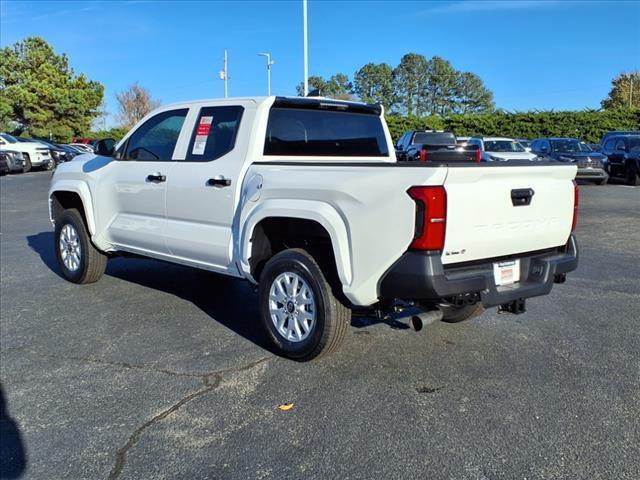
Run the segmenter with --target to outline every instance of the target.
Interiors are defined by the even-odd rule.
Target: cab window
[[[137,129],[128,139],[124,156],[124,160],[147,161],[171,161],[178,138],[189,109],[181,109],[176,110],[166,111],[158,114],[148,120]]]
[[[233,150],[244,108],[240,106],[219,106],[215,107],[205,107],[201,109],[187,151],[186,160],[202,162],[216,160]]]
[[[343,111],[333,111],[321,109],[311,109],[272,107],[269,115],[263,155],[284,156],[327,156],[346,157],[363,156],[381,157],[389,155],[388,146],[380,117],[374,114]]]

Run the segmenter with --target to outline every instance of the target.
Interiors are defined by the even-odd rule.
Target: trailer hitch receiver
[[[502,313],[521,314],[526,312],[526,302],[524,298],[521,298],[504,304],[501,304],[498,308],[498,313]]]

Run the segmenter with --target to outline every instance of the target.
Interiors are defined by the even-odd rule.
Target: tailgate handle
[[[513,206],[525,206],[530,205],[532,197],[535,193],[533,189],[529,188],[524,189],[515,189],[511,190],[511,197]]]

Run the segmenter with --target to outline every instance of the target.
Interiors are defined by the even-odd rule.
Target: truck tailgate
[[[499,257],[560,246],[566,243],[570,234],[573,216],[574,190],[572,181],[576,173],[575,165],[494,166],[489,163],[470,167],[449,166],[445,184],[448,205],[445,244],[442,256],[442,264],[451,264]],[[529,204],[525,204],[528,191],[532,193]]]

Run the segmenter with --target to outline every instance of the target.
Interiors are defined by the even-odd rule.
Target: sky
[[[389,2],[308,0],[309,74],[328,77],[339,72],[351,76],[365,63],[387,63],[395,68],[404,54],[411,52],[430,57],[437,55],[450,61],[455,69],[477,73],[495,94],[496,106],[511,111],[544,110],[575,110],[598,107],[610,88],[611,79],[621,72],[640,69],[640,1],[507,1]],[[28,36],[42,36],[59,53],[66,52],[75,71],[105,84],[105,98],[110,115],[108,126],[113,125],[117,106],[114,94],[137,81],[163,103],[223,96],[223,82],[217,77],[223,63],[223,49],[229,49],[229,96],[266,95],[266,60],[256,54],[269,51],[275,62],[272,68],[272,94],[292,96],[303,77],[302,0],[249,2],[144,0],[116,1],[0,1],[0,47],[8,46]]]

